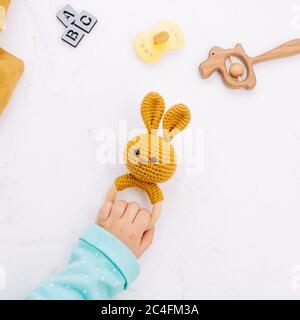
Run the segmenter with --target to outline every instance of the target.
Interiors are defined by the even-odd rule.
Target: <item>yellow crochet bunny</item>
[[[112,187],[107,196],[107,201],[114,201],[117,193],[129,187],[139,187],[147,193],[152,204],[154,205],[149,228],[153,226],[159,215],[161,208],[161,203],[163,199],[163,195],[157,183],[161,183],[166,181],[172,177],[176,169],[176,154],[174,148],[170,142],[174,136],[188,126],[191,117],[189,109],[184,104],[178,104],[169,109],[164,116],[165,104],[164,100],[158,93],[152,92],[145,96],[141,106],[141,114],[148,133],[142,134],[137,136],[127,143],[124,153],[124,158],[130,173],[119,177],[115,181],[115,185]],[[160,122],[163,117],[163,136],[161,138],[157,133]]]
[[[18,81],[24,70],[24,65],[22,61],[16,57],[7,52],[0,47],[0,114],[7,105],[12,94]],[[3,29],[6,15],[10,2],[10,0],[0,0],[0,31]]]

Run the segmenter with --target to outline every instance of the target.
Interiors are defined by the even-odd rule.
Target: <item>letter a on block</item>
[[[65,7],[60,10],[57,14],[57,17],[65,27],[67,27],[72,23],[74,22],[77,16],[77,12],[69,5],[66,5]]]

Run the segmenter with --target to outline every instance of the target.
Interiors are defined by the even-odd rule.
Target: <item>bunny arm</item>
[[[154,204],[162,201],[163,200],[163,196],[162,192],[158,186],[157,184],[144,182],[136,178],[131,174],[126,174],[119,177],[115,179],[115,185],[118,191],[122,191],[130,187],[137,187],[141,189],[147,193],[151,203]]]

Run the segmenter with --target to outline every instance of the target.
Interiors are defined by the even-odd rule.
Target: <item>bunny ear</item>
[[[165,103],[163,98],[157,93],[153,92],[152,92],[145,96],[143,100],[141,107],[141,114],[145,125],[149,133],[153,130],[157,130],[158,128],[164,112],[165,107]]]
[[[168,141],[169,141],[178,133],[186,128],[190,122],[191,116],[189,108],[183,104],[177,104],[168,110],[164,117],[163,121],[164,135],[164,139]]]

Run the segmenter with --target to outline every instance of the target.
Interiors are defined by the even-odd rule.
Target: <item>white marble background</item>
[[[163,185],[166,200],[153,245],[141,260],[141,275],[128,291],[117,298],[163,299],[256,298],[300,298],[299,266],[300,262],[300,95],[300,56],[256,66],[258,85],[253,92],[233,91],[225,88],[217,75],[205,81],[198,76],[197,68],[213,44],[228,48],[241,41],[250,55],[256,55],[300,35],[300,0],[290,1],[254,0],[247,2],[232,0],[223,1],[173,0],[113,0],[107,1],[85,0],[13,0],[7,22],[7,28],[0,36],[0,45],[24,59],[26,71],[7,109],[0,118],[0,271],[5,273],[6,289],[0,286],[0,299],[19,299],[42,280],[64,264],[80,233],[93,222],[97,209],[114,178],[127,170],[121,165],[99,165],[96,158],[98,148],[97,133],[104,128],[118,130],[119,120],[126,120],[129,129],[143,127],[138,111],[140,100],[148,91],[156,90],[164,95],[168,105],[183,101],[191,107],[193,118],[191,129],[204,131],[204,172],[200,175],[187,175],[186,165],[180,166],[173,180]],[[136,33],[150,28],[161,19],[175,19],[185,32],[186,44],[182,50],[168,55],[156,64],[145,65],[136,58],[131,44]],[[56,11],[69,2],[76,10],[87,9],[99,18],[99,23],[76,50],[59,40],[64,28],[56,19]],[[143,199],[132,190],[126,194],[127,199]]]

